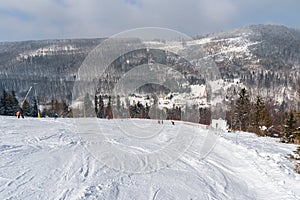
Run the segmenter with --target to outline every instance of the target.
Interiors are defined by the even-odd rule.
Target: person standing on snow
[[[21,108],[20,107],[18,113],[17,111],[17,116],[18,118],[22,117],[24,120],[23,109]]]

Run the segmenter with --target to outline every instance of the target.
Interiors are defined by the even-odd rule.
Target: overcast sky
[[[119,32],[134,28],[151,26],[168,28],[176,30],[189,35],[194,36],[198,34],[216,32],[230,29],[251,24],[280,24],[295,28],[300,29],[300,0],[0,0],[0,41],[32,40],[39,39],[70,38],[108,37]]]

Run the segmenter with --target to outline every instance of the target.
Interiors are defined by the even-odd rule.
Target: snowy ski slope
[[[0,199],[154,199],[246,199],[300,199],[300,175],[293,172],[293,163],[285,157],[296,149],[295,145],[280,144],[277,139],[261,137],[248,133],[230,133],[213,131],[199,125],[180,122],[176,122],[174,127],[168,120],[161,124],[151,120],[97,120],[98,126],[89,126],[90,122],[97,119],[35,119],[31,118],[21,119],[0,116]],[[109,167],[88,147],[94,143],[81,137],[83,130],[95,139],[100,130],[111,144],[117,146],[125,151],[145,153],[159,150],[162,146],[175,140],[177,134],[181,134],[189,136],[194,133],[190,146],[173,162],[156,169],[138,173],[133,172],[123,172]],[[121,134],[127,123],[128,129],[133,132],[137,129],[141,128],[155,134],[148,138],[133,139],[128,135]],[[135,167],[129,160],[123,160],[124,166]],[[140,162],[145,166],[155,167],[154,163]],[[80,121],[81,126],[77,126]]]

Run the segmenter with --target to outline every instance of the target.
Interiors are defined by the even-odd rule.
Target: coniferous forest
[[[0,115],[12,116],[16,116],[17,112],[19,112],[22,108],[22,112],[25,117],[38,117],[38,113],[40,113],[41,117],[53,117],[57,116],[66,117],[72,117],[71,113],[72,113],[68,105],[63,101],[60,102],[56,100],[52,99],[50,103],[47,104],[42,111],[40,109],[39,111],[37,100],[34,98],[30,99],[26,99],[22,101],[20,101],[17,99],[14,91],[8,92],[4,90],[3,90],[1,95],[0,96]]]
[[[251,96],[245,88],[242,88],[237,94],[235,99],[231,99],[226,111],[226,120],[228,124],[228,130],[233,131],[242,131],[253,132],[260,136],[280,137],[282,142],[289,143],[299,143],[300,139],[300,112],[295,109],[289,109],[284,101],[279,105],[269,99],[264,99],[260,96]],[[40,111],[35,98],[29,101],[26,99],[22,102],[17,99],[14,91],[8,92],[3,89],[0,99],[0,115],[15,116],[20,109],[22,104],[22,109],[24,117],[37,117],[39,112],[42,117],[72,117],[72,111],[65,101],[60,101],[53,99],[49,103],[45,103],[44,108]],[[139,102],[129,105],[129,102],[126,109],[120,102],[120,98],[116,96],[116,103],[113,102],[113,98],[110,96],[95,95],[94,106],[87,93],[84,99],[84,109],[87,113],[94,112],[98,118],[106,118],[110,119],[114,118],[114,113],[119,117],[141,118],[150,119],[149,113],[151,105],[143,105]],[[189,112],[194,112],[197,119],[192,121],[209,126],[211,122],[211,111],[210,107],[205,107],[195,108],[189,109]],[[172,109],[165,109],[166,114],[162,119],[171,120],[186,120],[181,118],[184,114],[180,107],[174,105]],[[105,98],[109,100],[105,105],[104,101]],[[83,114],[82,117],[90,117]],[[122,112],[124,116],[121,116]]]

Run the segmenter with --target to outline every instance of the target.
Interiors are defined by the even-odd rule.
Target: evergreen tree
[[[294,142],[294,138],[295,138],[294,134],[296,130],[296,122],[295,117],[293,111],[291,111],[287,114],[286,118],[283,132],[283,136],[281,140],[283,142],[292,143]]]
[[[138,102],[136,105],[134,101],[134,104],[129,106],[129,113],[131,118],[139,118],[150,119],[149,113],[150,111],[150,107],[146,102],[146,106],[145,107],[142,103]]]
[[[119,117],[123,116],[123,110],[121,106],[121,102],[120,97],[121,96],[117,95],[116,100],[116,109],[114,114],[115,114]]]
[[[52,97],[51,102],[51,110],[49,114],[51,117],[56,113],[56,107],[54,106],[56,106],[55,102],[57,101]]]
[[[174,105],[176,104],[174,104],[172,109],[166,109],[167,114],[167,118],[165,119],[170,120],[181,120],[181,108],[177,106]]]
[[[10,103],[11,107],[11,115],[14,116],[15,114],[19,109],[19,103],[16,97],[15,92],[16,91],[12,91],[10,97],[11,95],[11,105]]]
[[[251,127],[247,130],[252,131],[259,135],[265,135],[265,132],[260,128],[263,126],[267,127],[271,126],[270,114],[266,107],[263,99],[259,96],[257,96],[255,101],[251,106],[251,113],[250,115]]]
[[[200,124],[209,125],[211,124],[211,109],[207,107],[200,107],[199,110],[199,122]]]
[[[145,117],[143,118],[150,119],[149,113],[150,111],[150,106],[146,103],[145,113]]]
[[[98,118],[104,118],[105,117],[104,114],[104,102],[102,97],[100,94],[99,99],[99,109],[97,115]]]
[[[8,95],[6,91],[4,90],[3,90],[0,100],[0,115],[7,115],[8,106],[7,97]]]
[[[32,111],[32,107],[30,105],[27,100],[25,100],[22,106],[23,111],[23,115],[26,116],[30,116]]]
[[[226,112],[226,120],[228,123],[230,129],[231,129],[236,126],[235,123],[235,100],[234,102],[233,98],[228,99],[230,100],[228,107],[228,110]]]
[[[142,118],[141,117],[143,113],[142,112],[143,107],[141,103],[140,104],[139,100],[136,106],[136,112],[135,116],[138,118]]]
[[[250,104],[249,96],[247,91],[244,87],[239,93],[239,97],[237,100],[236,105],[236,109],[235,113],[236,117],[236,122],[237,128],[241,131],[246,131],[249,124]]]
[[[118,111],[122,110],[121,109],[121,104],[120,97],[121,96],[117,95],[116,106]]]
[[[97,95],[95,95],[94,102],[95,108],[95,112],[97,116],[98,113],[98,99]]]
[[[112,107],[111,108],[112,101],[111,103],[112,99],[111,101],[111,96],[109,96],[109,100],[107,106],[105,110],[105,117],[109,118],[107,119],[112,119],[113,118]]]
[[[262,124],[263,114],[264,107],[264,103],[260,96],[257,96],[256,98],[256,102],[254,106],[255,106],[254,109],[255,107],[254,114],[254,124],[257,128]]]
[[[13,116],[15,115],[19,108],[19,103],[17,99],[16,98],[15,93],[13,90],[9,95],[4,89],[3,92],[0,98],[0,115],[4,115]]]
[[[137,106],[135,103],[134,105],[130,105],[129,108],[130,117],[133,118],[135,118],[136,117],[138,112],[137,110]]]
[[[32,100],[34,101],[31,112],[30,116],[33,117],[38,117],[38,108],[36,99]]]

